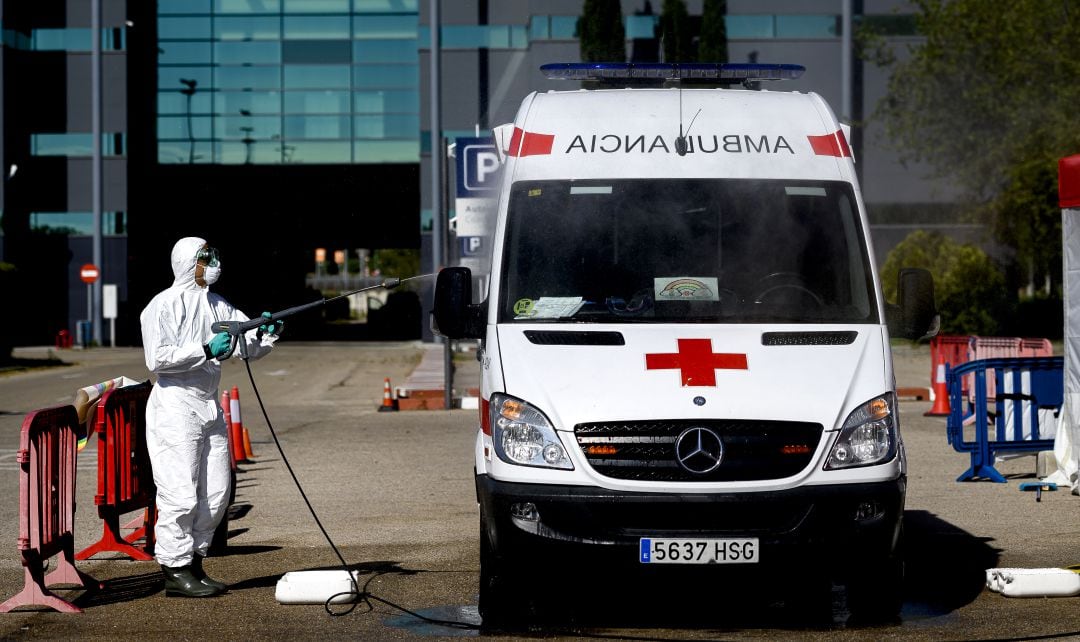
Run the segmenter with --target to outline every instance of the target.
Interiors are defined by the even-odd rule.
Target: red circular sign
[[[81,267],[80,274],[81,280],[88,284],[96,281],[99,277],[99,270],[94,264],[85,264]]]

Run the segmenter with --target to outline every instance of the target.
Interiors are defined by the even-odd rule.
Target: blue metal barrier
[[[971,465],[956,481],[964,481],[976,478],[985,478],[1002,484],[1007,481],[994,467],[996,453],[1036,452],[1054,449],[1054,428],[1049,426],[1040,432],[1040,410],[1053,410],[1056,416],[1063,403],[1063,357],[1040,357],[1036,358],[999,358],[971,361],[947,370],[946,376],[950,405],[947,427],[948,441],[956,451],[970,453]],[[963,377],[970,373],[974,375],[974,382],[966,400],[962,390]],[[992,371],[996,394],[992,403],[988,397],[987,371]],[[973,423],[975,441],[964,441],[964,423]]]

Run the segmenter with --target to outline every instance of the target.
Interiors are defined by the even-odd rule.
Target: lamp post
[[[192,99],[197,90],[197,80],[193,79],[187,79],[181,78],[180,82],[185,85],[185,89],[179,90],[186,98],[186,118],[189,142],[189,164],[193,164],[195,155],[195,141],[192,126]]]
[[[97,266],[103,266],[102,234],[103,184],[102,142],[102,79],[101,56],[101,0],[91,0],[91,83],[92,177],[92,263]],[[91,322],[93,340],[99,345],[102,345],[101,316],[101,279],[97,279],[90,287],[93,291],[87,317]]]
[[[251,135],[253,131],[253,127],[248,126],[244,126],[239,128],[244,133],[244,137],[242,138],[242,142],[245,146],[245,164],[251,164],[252,160],[252,147],[254,140]]]
[[[431,173],[432,181],[431,190],[433,227],[432,228],[432,272],[437,272],[445,264],[444,251],[446,240],[446,220],[442,210],[442,179],[444,147],[441,126],[441,85],[440,0],[430,0],[430,48],[431,160]],[[449,339],[443,339],[444,353],[444,408],[448,410],[452,408],[452,380],[453,376],[451,347]]]
[[[239,129],[244,133],[244,137],[242,138],[242,142],[245,146],[245,164],[251,164],[252,160],[252,146],[255,140],[252,136],[254,130],[253,126],[241,126]],[[240,109],[239,111],[242,116],[249,118],[251,117],[251,111],[246,109]]]
[[[841,53],[841,119],[850,125],[852,116],[852,41],[853,15],[852,0],[842,0]]]

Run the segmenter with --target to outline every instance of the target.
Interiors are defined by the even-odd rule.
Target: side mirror
[[[432,329],[435,333],[451,339],[474,338],[482,338],[484,323],[482,306],[472,304],[472,278],[470,269],[462,267],[449,267],[439,271],[436,283],[433,310],[434,321]]]
[[[887,322],[891,336],[913,339],[923,339],[937,335],[940,324],[934,301],[934,291],[933,278],[927,270],[915,268],[905,268],[900,270],[898,281],[897,304],[887,306]]]

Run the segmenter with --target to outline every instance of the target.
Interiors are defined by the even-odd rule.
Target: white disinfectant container
[[[331,597],[336,596],[330,603],[335,604],[349,603],[356,599],[356,587],[353,582],[358,582],[359,571],[352,571],[352,581],[345,570],[319,570],[317,571],[302,571],[285,573],[276,586],[275,599],[282,604],[325,604]]]
[[[1080,575],[1076,570],[1061,568],[993,568],[986,571],[986,584],[989,589],[1009,597],[1059,597],[1080,595]]]

